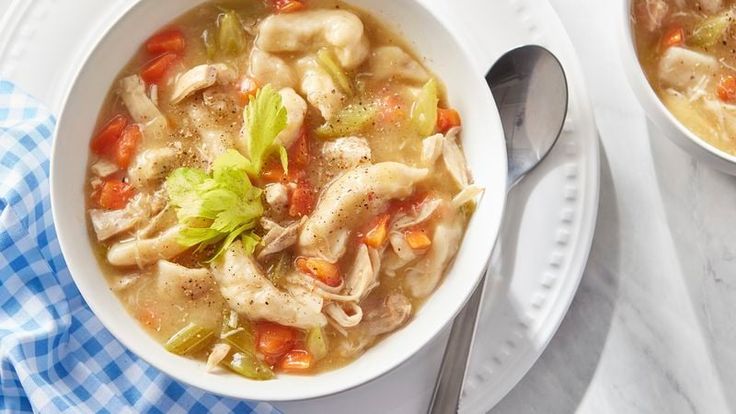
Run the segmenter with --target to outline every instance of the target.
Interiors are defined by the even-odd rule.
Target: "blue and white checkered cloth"
[[[61,254],[54,230],[50,208],[48,173],[54,118],[35,101],[15,88],[13,84],[0,80],[0,413],[36,412],[45,413],[69,412],[122,413],[135,412],[158,413],[254,412],[261,414],[278,412],[266,403],[247,403],[215,396],[177,382],[141,360],[127,350],[104,328],[85,303],[73,282]]]

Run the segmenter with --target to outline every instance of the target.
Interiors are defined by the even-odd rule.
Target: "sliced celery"
[[[242,330],[226,336],[223,340],[237,350],[244,353],[255,353],[255,337],[249,325],[241,323]]]
[[[245,47],[245,32],[242,26],[242,24],[236,12],[230,11],[221,15],[219,21],[218,43],[220,51],[226,55],[234,56],[242,52]]]
[[[213,330],[198,325],[194,323],[190,323],[175,334],[166,342],[165,347],[168,351],[178,355],[184,355],[200,351],[210,344],[214,338],[214,334]]]
[[[317,360],[324,358],[328,354],[328,349],[324,333],[320,327],[316,327],[309,330],[306,340],[306,345],[307,349],[312,356]]]
[[[272,379],[275,375],[268,365],[261,361],[251,353],[235,352],[225,362],[226,366],[233,371],[247,378],[258,380],[265,380]]]
[[[327,122],[315,130],[317,135],[323,138],[329,138],[352,135],[362,131],[366,127],[374,120],[377,110],[375,106],[357,105],[349,105],[337,114],[335,118]]]
[[[287,252],[282,252],[279,256],[277,261],[270,268],[268,272],[268,278],[276,287],[280,288],[284,287],[286,279],[291,268],[294,259],[292,255]]]
[[[209,30],[204,30],[202,34],[202,38],[205,48],[206,53],[209,60],[213,60],[217,52],[217,46],[215,38]]]
[[[353,96],[354,92],[350,80],[343,69],[330,50],[326,48],[321,48],[317,53],[317,59],[320,65],[331,77],[342,91],[349,96]]]
[[[437,84],[434,79],[430,79],[422,88],[413,105],[411,112],[411,116],[412,122],[419,134],[425,136],[429,136],[435,131],[437,119],[437,106],[439,101]]]
[[[728,29],[733,22],[734,14],[730,10],[706,19],[702,21],[694,27],[693,31],[688,40],[688,43],[692,45],[705,48],[714,46],[718,41],[722,39]]]

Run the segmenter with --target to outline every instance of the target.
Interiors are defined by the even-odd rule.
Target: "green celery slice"
[[[168,351],[178,355],[184,355],[194,353],[202,350],[214,340],[214,333],[212,329],[203,327],[194,323],[190,323],[176,333],[166,342],[165,347]]]
[[[431,135],[436,130],[437,116],[437,106],[439,101],[437,84],[434,78],[428,81],[423,87],[413,105],[411,112],[411,120],[417,131],[420,135],[427,136]]]
[[[317,360],[324,358],[328,354],[328,349],[325,336],[323,331],[320,327],[317,327],[310,329],[307,335],[306,342],[306,347],[310,354]]]
[[[259,380],[266,380],[274,378],[274,374],[270,367],[256,357],[253,353],[234,352],[225,362],[226,366],[231,370],[238,374],[250,379]]]
[[[688,40],[688,43],[692,44],[692,45],[705,48],[714,46],[723,37],[733,21],[734,15],[730,10],[706,19],[695,26],[691,35]]]
[[[327,122],[314,131],[320,138],[332,138],[352,135],[362,131],[365,128],[373,121],[377,113],[377,108],[373,105],[349,105],[337,114],[335,118]]]
[[[349,96],[353,96],[354,92],[350,80],[341,66],[334,57],[334,55],[328,48],[321,48],[317,53],[317,59],[322,69],[326,71],[342,91]]]

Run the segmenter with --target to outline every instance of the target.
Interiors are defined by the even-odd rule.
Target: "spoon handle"
[[[483,277],[465,307],[456,318],[452,326],[449,339],[445,350],[439,374],[435,386],[428,413],[433,414],[457,413],[459,406],[459,402],[467,366],[474,330],[485,282],[485,277]]]

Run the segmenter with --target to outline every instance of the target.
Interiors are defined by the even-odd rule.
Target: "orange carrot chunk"
[[[283,372],[298,373],[303,372],[312,367],[313,361],[313,357],[308,351],[299,349],[293,349],[285,354],[278,365],[279,370]]]
[[[175,29],[157,33],[146,41],[146,50],[152,54],[171,53],[180,54],[186,49],[186,42],[184,36],[181,31]]]
[[[300,180],[297,184],[297,188],[292,191],[290,199],[289,212],[290,216],[295,217],[300,217],[309,215],[314,207],[315,200],[311,187],[306,180]]]
[[[105,124],[98,133],[92,140],[90,145],[93,152],[99,155],[107,155],[115,145],[129,121],[125,115],[118,114]]]
[[[297,339],[297,332],[295,328],[285,326],[270,322],[259,322],[255,325],[256,349],[262,354],[267,357],[267,362],[271,363],[272,365],[286,353],[292,349],[296,343]]]
[[[171,65],[178,59],[178,55],[171,53],[165,53],[146,64],[141,71],[141,77],[147,84],[157,84],[162,81]]]
[[[736,102],[736,77],[729,75],[722,77],[717,87],[717,93],[719,97],[722,101],[731,103]]]
[[[366,234],[364,238],[364,243],[369,246],[375,248],[379,248],[386,242],[388,233],[388,224],[390,220],[391,216],[388,214],[382,214],[376,219],[376,223]]]
[[[440,133],[447,133],[451,128],[461,126],[461,119],[459,114],[456,110],[452,109],[438,108],[437,121],[437,128]]]
[[[100,207],[110,210],[116,210],[124,208],[131,197],[135,194],[135,190],[128,184],[116,179],[110,179],[105,182],[100,190],[99,199],[99,203]]]
[[[304,10],[306,6],[303,1],[299,0],[272,0],[272,4],[274,8],[277,13],[289,13]]]
[[[142,132],[138,124],[131,124],[124,129],[115,147],[114,154],[115,163],[122,169],[127,169],[135,155],[138,144],[142,139]]]
[[[336,287],[340,285],[342,281],[340,274],[339,267],[335,264],[329,262],[325,260],[316,258],[298,257],[295,262],[296,269],[301,272],[312,276],[329,286]]]
[[[406,231],[404,235],[405,239],[411,248],[417,250],[422,250],[428,248],[432,244],[431,240],[428,236],[424,230],[416,229],[411,229]]]
[[[678,25],[674,25],[666,30],[661,38],[660,43],[661,50],[665,50],[670,47],[677,46],[681,46],[685,44],[685,32],[682,26]]]

